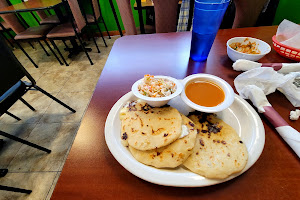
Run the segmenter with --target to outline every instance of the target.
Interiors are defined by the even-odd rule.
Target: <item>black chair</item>
[[[36,85],[36,81],[33,78],[20,63],[5,43],[0,36],[0,59],[1,63],[0,70],[0,116],[6,113],[18,120],[20,119],[7,111],[16,101],[20,100],[32,110],[35,109],[21,97],[25,94],[25,93],[31,89],[35,88],[34,89],[41,92],[57,102],[65,107],[74,113],[77,112],[76,111],[41,88]],[[4,132],[0,130],[0,135],[14,140],[49,153],[52,151],[45,148],[32,143]],[[30,82],[26,82],[21,80],[23,77],[27,77]]]
[[[104,26],[108,35],[109,39],[111,39],[110,35],[108,31],[107,27],[101,12],[99,0],[78,0],[79,5],[87,25],[90,26],[94,25],[96,26],[105,45],[107,48],[107,45],[102,33],[99,23],[103,23]],[[90,14],[86,13],[85,6],[88,5],[92,13]]]

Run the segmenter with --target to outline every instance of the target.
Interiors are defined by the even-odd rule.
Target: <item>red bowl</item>
[[[291,59],[291,60],[300,61],[300,49],[294,48],[283,44],[277,41],[276,36],[275,34],[272,38],[273,44],[273,46],[276,52],[280,54],[282,56]]]

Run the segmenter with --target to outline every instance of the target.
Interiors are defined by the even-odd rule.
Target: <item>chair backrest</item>
[[[76,31],[81,32],[82,29],[86,26],[86,22],[84,18],[80,9],[79,4],[77,0],[67,0],[68,3],[70,8],[78,29],[78,30]],[[64,1],[66,0],[62,0]]]
[[[7,45],[1,35],[0,38],[0,50],[1,48],[0,59],[1,64],[0,71],[0,96],[3,94],[25,76],[34,84],[36,83],[35,81],[30,74],[26,71]]]
[[[177,12],[178,8],[178,4],[179,0],[153,0],[155,13],[155,23],[156,33],[176,32],[177,26],[176,28],[177,22],[177,16],[178,16]]]
[[[0,15],[4,21],[8,24],[9,24],[9,27],[11,27],[13,31],[17,34],[22,32],[26,30],[25,29],[20,23],[18,19],[15,15],[16,14],[2,14]],[[7,2],[5,1],[7,0],[0,0],[0,8],[1,8],[9,6]]]
[[[234,2],[236,9],[235,16],[232,28],[247,27],[255,26],[255,25],[260,14],[264,6],[268,0],[234,0]]]
[[[97,21],[99,18],[101,13],[99,0],[91,0],[92,2],[92,4],[93,10]]]
[[[36,11],[37,15],[42,19],[46,19],[48,17],[46,13],[44,12],[46,11]]]
[[[127,35],[136,35],[137,33],[137,29],[136,29],[134,20],[131,6],[130,1],[131,0],[116,0],[121,16],[125,28],[126,34]]]

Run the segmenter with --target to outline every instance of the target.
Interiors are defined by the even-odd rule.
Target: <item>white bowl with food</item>
[[[166,104],[172,99],[177,96],[182,92],[183,86],[180,81],[174,78],[168,76],[164,76],[158,75],[156,76],[146,75],[141,79],[135,82],[132,87],[132,91],[135,96],[140,99],[144,101],[153,107],[160,107]]]
[[[233,103],[234,99],[234,92],[231,86],[224,80],[216,76],[208,74],[195,74],[187,77],[183,80],[184,89],[181,95],[182,100],[190,107],[196,110],[203,112],[210,113],[214,113],[219,112],[226,109]]]
[[[234,62],[239,59],[244,59],[253,61],[257,61],[263,57],[271,51],[271,46],[267,43],[261,40],[255,38],[247,37],[236,37],[229,39],[227,42],[227,53],[229,58]]]

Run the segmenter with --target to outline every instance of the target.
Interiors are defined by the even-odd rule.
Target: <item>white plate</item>
[[[213,179],[208,179],[192,172],[180,166],[174,169],[159,169],[145,165],[139,162],[133,157],[128,149],[121,144],[121,123],[119,117],[119,111],[125,103],[132,100],[136,100],[136,98],[131,91],[117,101],[112,108],[106,120],[105,129],[105,139],[109,149],[115,158],[123,167],[136,176],[152,183],[168,186],[185,187],[200,187],[212,185],[227,181],[238,176],[250,168],[257,160],[261,154],[265,143],[265,131],[261,119],[253,108],[244,100],[236,94],[234,102],[230,107],[223,111],[215,114],[220,118],[235,129],[243,142],[245,143],[249,154],[248,162],[242,172],[232,175],[226,179],[219,180]],[[179,96],[167,103],[176,108],[185,115],[190,111],[183,102]]]

